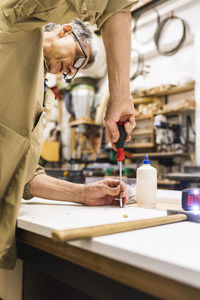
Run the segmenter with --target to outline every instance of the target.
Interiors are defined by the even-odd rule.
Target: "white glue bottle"
[[[148,155],[146,155],[142,166],[138,168],[137,167],[136,178],[136,200],[138,204],[139,205],[148,207],[152,207],[156,206],[157,194],[157,172],[156,168],[152,167],[151,164],[150,160],[148,159]]]

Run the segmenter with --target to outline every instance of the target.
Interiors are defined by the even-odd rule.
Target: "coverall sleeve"
[[[76,0],[70,0],[70,1],[79,17],[82,21],[87,21],[91,23],[91,24],[96,23],[99,29],[101,27],[106,20],[115,13],[121,11],[131,11],[132,7],[139,1],[137,0],[100,0],[96,1]]]
[[[24,187],[23,198],[23,199],[28,200],[32,199],[33,197],[30,192],[29,187],[31,180],[36,176],[40,174],[46,174],[46,173],[43,167],[38,165],[38,166],[35,173],[29,182],[26,183]]]
[[[84,20],[92,24],[96,23],[99,29],[107,19],[113,14],[120,11],[130,11],[135,4],[138,0],[70,0],[24,0],[11,0],[3,2],[5,3],[2,7],[3,12],[7,19],[11,25],[15,25],[21,29],[25,31],[31,31],[40,27],[50,22],[61,24],[67,23],[72,21],[76,18],[78,18],[84,22]]]

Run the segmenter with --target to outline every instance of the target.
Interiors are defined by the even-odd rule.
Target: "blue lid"
[[[151,163],[148,157],[148,155],[145,155],[145,160],[143,160],[143,164],[150,164]]]

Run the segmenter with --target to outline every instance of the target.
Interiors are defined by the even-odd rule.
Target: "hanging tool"
[[[123,161],[125,157],[124,152],[124,145],[126,138],[126,132],[124,126],[124,122],[119,121],[117,124],[119,132],[120,135],[118,140],[115,144],[117,148],[117,152],[116,159],[118,161],[119,169],[120,187],[122,184],[122,161]],[[124,206],[123,205],[122,201],[122,197],[120,195],[120,207]]]

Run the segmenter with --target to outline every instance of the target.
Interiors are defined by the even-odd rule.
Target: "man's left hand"
[[[126,189],[124,182],[120,187],[120,183],[119,180],[111,179],[103,179],[105,180],[98,181],[84,186],[85,197],[83,204],[88,206],[92,206],[113,205],[118,205],[119,207],[120,201],[120,194],[123,199],[123,204],[124,206],[127,202],[128,200],[125,189]]]

